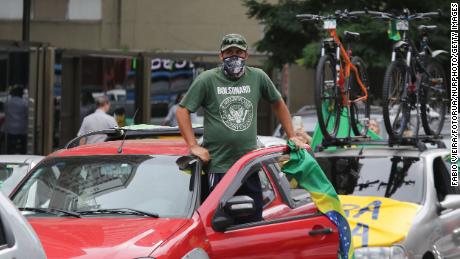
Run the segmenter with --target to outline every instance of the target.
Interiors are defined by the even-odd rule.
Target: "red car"
[[[339,240],[337,228],[327,217],[318,212],[307,191],[290,188],[290,182],[280,170],[279,165],[286,156],[287,147],[262,148],[246,155],[233,165],[214,191],[208,194],[207,180],[201,169],[201,163],[190,156],[186,143],[181,140],[142,139],[138,140],[113,141],[61,150],[50,155],[32,170],[13,192],[10,197],[27,218],[39,236],[48,258],[277,258],[337,258]],[[258,211],[252,198],[239,189],[250,176],[258,178],[262,187],[263,207],[263,219],[252,221],[241,220]]]

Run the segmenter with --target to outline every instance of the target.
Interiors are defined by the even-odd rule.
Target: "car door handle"
[[[320,235],[332,234],[333,232],[334,231],[330,228],[320,228],[322,229],[317,229],[309,231],[309,235],[311,236]]]

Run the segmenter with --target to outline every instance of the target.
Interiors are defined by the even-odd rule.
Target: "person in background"
[[[80,114],[80,123],[82,123],[83,119],[90,114],[94,112],[96,108],[92,94],[88,91],[84,91],[81,95]]]
[[[79,131],[77,135],[81,136],[91,132],[107,129],[110,129],[118,126],[117,123],[113,117],[107,114],[110,109],[110,103],[107,96],[101,96],[96,98],[96,102],[97,108],[95,112],[89,115],[84,118],[81,126]],[[105,141],[106,135],[102,134],[99,134],[86,137],[80,139],[80,145],[96,143]]]
[[[123,127],[126,126],[126,117],[125,108],[123,107],[119,107],[114,110],[114,117],[119,127]]]
[[[175,102],[175,104],[171,106],[166,117],[165,118],[162,124],[164,126],[178,127],[177,117],[176,119],[176,112],[180,102],[183,98],[185,94],[186,93],[181,93],[177,95]],[[192,113],[191,112],[190,117],[192,124],[196,122],[197,118],[196,117],[196,113]]]
[[[369,127],[368,129],[372,131],[378,135],[380,135],[380,129],[379,125],[377,121],[373,119],[372,119],[370,120],[369,121]]]
[[[6,147],[4,147],[5,139],[6,137],[4,131],[4,125],[5,115],[4,108],[5,106],[3,102],[0,102],[0,154],[3,153]]]
[[[4,130],[6,134],[6,138],[7,154],[26,154],[27,146],[27,131],[28,105],[27,100],[23,99],[24,92],[24,88],[21,86],[16,86],[11,89],[10,94],[11,96],[6,103],[5,112]]]

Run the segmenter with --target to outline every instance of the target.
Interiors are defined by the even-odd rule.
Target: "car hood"
[[[403,202],[388,198],[367,196],[339,195],[340,200],[351,229],[354,246],[356,248],[367,246],[390,246],[404,239],[408,232],[417,213],[421,206],[415,203]]]
[[[38,235],[44,248],[48,258],[134,258],[148,255],[163,242],[187,222],[187,219],[149,218],[37,218],[28,217],[29,221],[32,226]]]

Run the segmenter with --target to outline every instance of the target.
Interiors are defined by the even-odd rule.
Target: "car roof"
[[[44,157],[45,156],[33,155],[0,155],[0,163],[19,163],[32,162],[36,161],[37,162],[43,159]]]
[[[123,140],[104,142],[93,144],[88,144],[67,149],[62,149],[49,155],[53,157],[76,156],[101,155],[142,155],[140,154],[149,155],[190,155],[188,147],[183,139],[135,139],[131,140],[125,140],[122,147],[122,153],[118,152]]]

